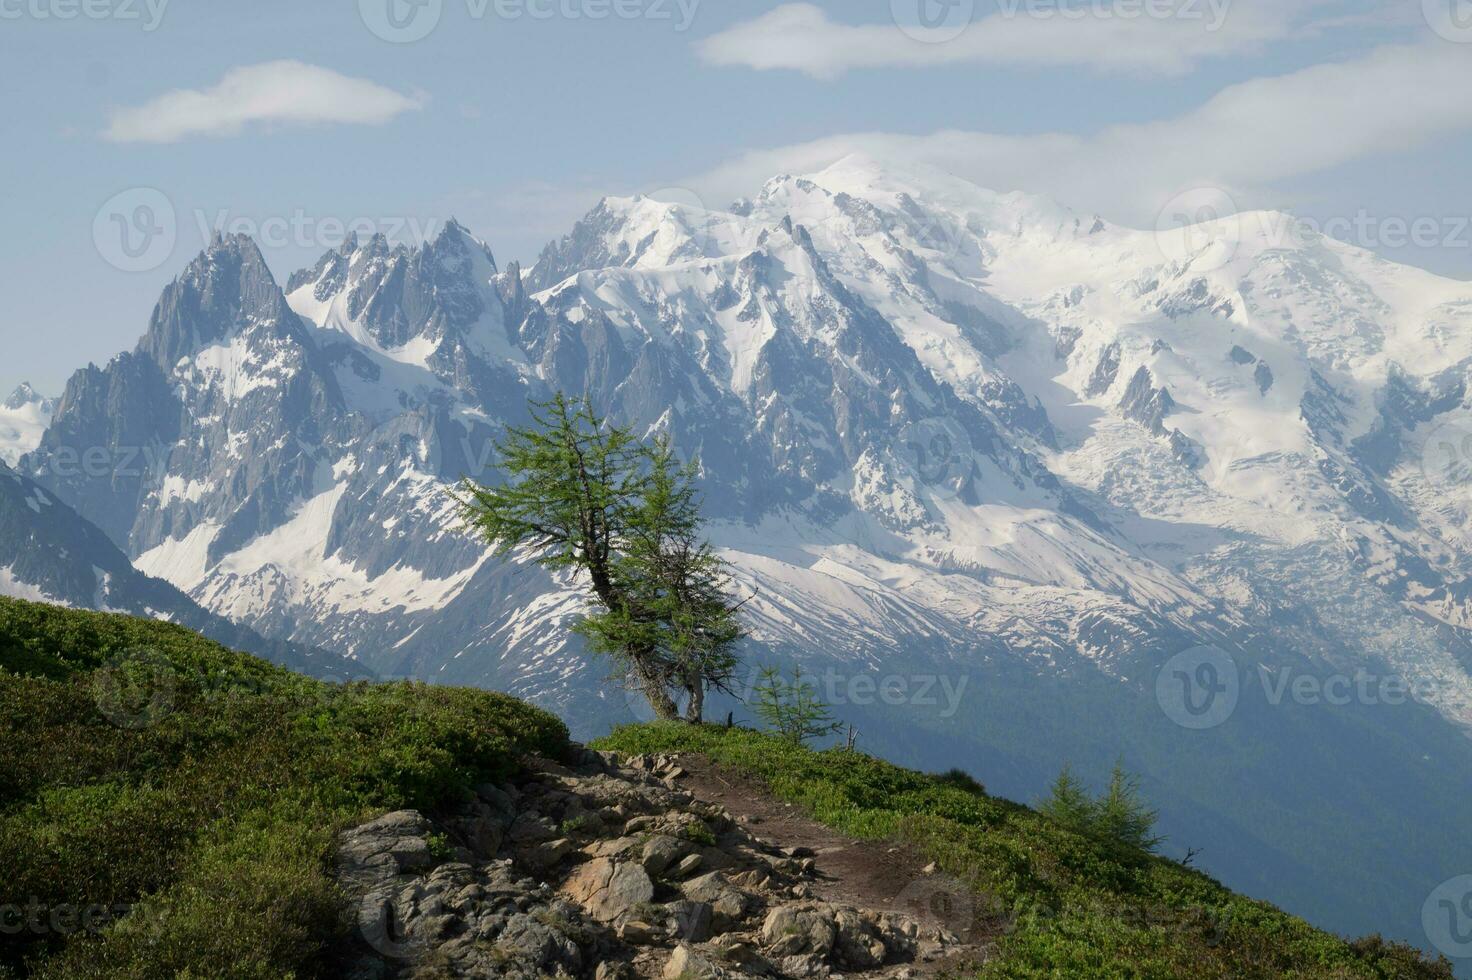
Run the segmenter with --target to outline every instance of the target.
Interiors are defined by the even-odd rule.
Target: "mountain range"
[[[566,630],[582,606],[576,585],[518,555],[501,562],[459,527],[447,488],[463,477],[497,481],[496,436],[554,390],[585,394],[608,416],[699,457],[711,536],[736,568],[752,630],[747,662],[802,663],[873,751],[912,765],[968,768],[1005,795],[1035,797],[1063,764],[1101,775],[1120,753],[1162,809],[1162,829],[1226,882],[1347,933],[1385,928],[1420,943],[1422,902],[1441,881],[1472,868],[1472,848],[1461,825],[1472,746],[1470,466],[1472,286],[1394,264],[1272,213],[1251,213],[1152,232],[1125,229],[1038,197],[990,192],[937,171],[900,171],[852,157],[814,175],[773,177],[755,197],[718,211],[642,198],[604,200],[528,268],[497,264],[489,247],[453,220],[424,244],[351,238],[281,285],[249,238],[219,237],[166,288],[136,349],[75,373],[14,477],[81,515],[145,575],[166,581],[203,609],[271,641],[352,658],[374,672],[504,689],[554,707],[593,735],[638,709]],[[1170,698],[1175,677],[1229,684],[1236,709],[1204,726]],[[15,572],[0,588],[23,593],[38,583]]]
[[[250,650],[300,672],[341,681],[373,677],[372,672],[348,658],[281,639],[269,639],[246,627],[207,611],[169,583],[142,574],[103,532],[34,482],[0,460],[0,553],[9,563],[0,568],[0,594],[77,609],[88,609],[167,621],[192,629],[234,649]]]

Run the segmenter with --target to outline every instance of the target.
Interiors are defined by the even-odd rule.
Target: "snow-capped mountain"
[[[1121,228],[1039,198],[986,191],[941,173],[896,173],[854,157],[815,175],[774,177],[757,196],[718,213],[641,198],[605,200],[529,269],[497,266],[490,249],[455,222],[417,247],[352,239],[280,287],[249,239],[217,239],[165,292],[137,349],[75,375],[24,472],[98,524],[146,571],[259,632],[355,656],[382,672],[501,687],[554,704],[590,731],[628,710],[566,634],[578,593],[523,559],[499,562],[456,528],[445,488],[463,476],[496,480],[495,436],[553,390],[584,393],[618,421],[665,432],[701,460],[712,534],[751,593],[752,660],[796,660],[844,678],[935,677],[968,688],[949,713],[921,700],[851,696],[838,706],[878,751],[921,765],[971,764],[994,788],[1029,797],[1068,759],[1105,768],[1122,745],[1173,825],[1210,828],[1213,872],[1348,932],[1381,927],[1387,900],[1407,905],[1399,924],[1419,921],[1419,897],[1472,855],[1459,825],[1472,710],[1467,573],[1471,433],[1472,287],[1394,265],[1345,244],[1301,232],[1287,216],[1257,213],[1157,234]],[[1420,682],[1424,704],[1308,709],[1246,697],[1230,724],[1205,734],[1174,726],[1155,702],[1155,677],[1170,656],[1205,641],[1231,651],[1246,677],[1392,675]],[[1364,827],[1342,828],[1332,806],[1383,795]],[[1420,831],[1414,854],[1392,842],[1409,825]],[[65,466],[91,449],[105,467]]]
[[[246,627],[209,612],[167,582],[143,575],[105,534],[35,482],[0,461],[0,595],[38,602],[165,620],[188,627],[234,649],[244,650],[308,674],[345,680],[373,676],[360,665],[338,655],[278,639],[270,641]]]
[[[38,445],[55,409],[55,401],[38,394],[29,383],[22,383],[0,406],[0,461],[13,465],[18,462],[20,456],[33,449]]]

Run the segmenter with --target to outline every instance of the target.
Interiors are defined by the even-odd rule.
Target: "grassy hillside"
[[[909,840],[925,850],[948,874],[971,887],[975,930],[999,934],[1000,955],[980,973],[983,978],[1097,977],[1102,978],[1451,978],[1450,964],[1425,961],[1417,951],[1373,937],[1347,943],[1269,905],[1234,894],[1210,878],[1177,863],[1072,833],[1023,806],[990,796],[964,780],[916,773],[855,752],[809,750],[749,730],[665,724],[627,727],[594,744],[597,748],[632,753],[698,752],[760,779],[779,797],[801,806],[819,821],[858,838]]]
[[[329,976],[324,952],[346,927],[327,866],[334,829],[394,808],[426,809],[457,800],[477,783],[506,774],[523,751],[559,756],[568,746],[565,726],[548,714],[496,693],[405,684],[333,686],[301,677],[166,624],[0,599],[0,761],[0,914],[0,976],[129,978]]]
[[[560,756],[570,747],[563,723],[543,712],[495,693],[407,684],[333,686],[290,673],[166,624],[0,599],[0,765],[0,978],[310,977],[334,975],[328,952],[348,929],[328,867],[335,830],[388,810],[409,807],[430,811],[463,798],[476,783],[508,775],[523,752]],[[750,731],[668,725],[621,729],[601,746],[629,752],[698,751],[747,771],[837,830],[867,838],[909,838],[973,888],[977,927],[1000,936],[1001,957],[986,968],[985,977],[1450,977],[1449,968],[1374,939],[1347,943],[1171,862],[1086,839],[961,780],[919,774],[855,753],[808,751]]]

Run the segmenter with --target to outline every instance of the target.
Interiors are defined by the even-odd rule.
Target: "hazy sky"
[[[776,173],[815,170],[855,149],[899,161],[922,159],[997,189],[1038,191],[1120,222],[1148,228],[1180,193],[1203,187],[1239,207],[1293,210],[1362,245],[1454,277],[1472,279],[1472,0],[1062,0],[837,0],[786,4],[724,0],[170,0],[0,0],[0,184],[3,194],[0,396],[24,378],[58,394],[71,370],[134,346],[161,288],[185,266],[213,227],[257,233],[280,279],[340,241],[344,225],[360,225],[412,240],[453,215],[490,243],[499,260],[528,260],[605,194],[658,193],[721,207]]]

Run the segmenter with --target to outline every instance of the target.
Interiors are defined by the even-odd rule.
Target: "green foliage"
[[[734,648],[745,634],[738,617],[740,607],[728,598],[733,586],[727,565],[700,534],[699,504],[695,487],[698,463],[680,464],[668,439],[660,436],[647,449],[648,479],[639,503],[629,520],[629,533],[616,562],[618,577],[628,584],[635,608],[644,609],[655,627],[651,645],[660,652],[669,672],[687,697],[687,721],[701,721],[706,688],[726,690],[739,664]]]
[[[1039,811],[1054,821],[1079,833],[1137,851],[1153,851],[1163,839],[1153,834],[1157,814],[1142,798],[1137,777],[1125,771],[1121,762],[1113,770],[1108,788],[1098,798],[1092,797],[1066,764],[1063,768],[1048,795],[1039,805]]]
[[[959,768],[953,768],[939,775],[938,779],[943,783],[972,793],[981,794],[985,792],[984,786],[966,771]]]
[[[619,676],[632,681],[646,695],[659,718],[676,717],[675,691],[687,694],[687,720],[700,721],[707,688],[725,689],[738,663],[733,648],[743,635],[736,606],[728,597],[730,582],[727,566],[701,536],[695,462],[680,464],[667,438],[647,442],[597,416],[586,401],[573,401],[558,393],[551,402],[534,404],[530,428],[510,428],[498,447],[509,482],[496,487],[465,482],[458,497],[463,519],[504,554],[524,546],[546,567],[584,573],[596,608],[575,627],[594,652],[610,657]]]
[[[1224,980],[1289,977],[1451,979],[1451,966],[1444,960],[1428,961],[1412,948],[1372,938],[1349,943],[1266,904],[1235,895],[1207,876],[1151,853],[1074,831],[1043,814],[959,784],[952,775],[933,776],[905,770],[854,751],[814,751],[781,736],[740,729],[656,724],[623,728],[595,744],[597,748],[634,754],[693,752],[762,780],[778,798],[800,805],[811,817],[848,835],[871,840],[900,839],[918,847],[943,870],[931,886],[956,888],[950,904],[962,913],[946,925],[976,942],[994,938],[997,950],[973,975],[985,978],[1107,977]]]
[[[717,839],[714,833],[708,825],[699,819],[694,819],[680,827],[680,835],[693,843],[706,847],[714,847],[717,843]]]
[[[0,883],[0,905],[31,905],[67,920],[9,938],[0,949],[0,971],[40,977],[285,976],[331,975],[322,953],[344,928],[340,897],[328,873],[333,836],[344,826],[402,806],[429,810],[461,800],[477,783],[508,775],[526,751],[557,757],[568,748],[566,728],[555,718],[501,694],[412,684],[327,684],[296,675],[166,624],[0,599],[0,727],[13,736],[0,741],[0,852],[6,856]],[[121,709],[114,670],[153,684],[142,724]],[[86,913],[96,928],[79,929],[71,918]]]
[[[596,822],[589,813],[580,813],[575,816],[563,820],[559,827],[559,835],[563,837],[570,837],[575,836],[595,826]]]
[[[1105,838],[1139,850],[1154,851],[1163,839],[1153,833],[1159,814],[1145,802],[1140,791],[1138,777],[1125,771],[1121,763],[1117,763],[1112,773],[1109,785],[1105,793],[1097,802],[1095,830]]]
[[[1065,764],[1051,788],[1049,794],[1038,806],[1039,812],[1061,825],[1077,832],[1086,832],[1092,823],[1095,805],[1085,786],[1074,775],[1070,766]]]
[[[435,833],[428,836],[427,841],[428,851],[435,860],[443,862],[449,860],[454,851],[447,835]]]
[[[643,467],[645,450],[628,430],[605,424],[584,401],[573,401],[558,393],[551,402],[532,406],[533,425],[526,428],[511,427],[496,447],[510,482],[497,486],[464,485],[466,518],[503,556],[525,545],[538,554],[538,560],[548,568],[586,571],[595,576],[607,574],[613,543],[627,534],[628,523],[647,483]]]
[[[786,680],[777,668],[768,666],[761,669],[758,682],[753,691],[756,699],[751,708],[770,730],[789,742],[800,744],[811,738],[818,738],[841,730],[843,726],[835,721],[828,707],[819,697],[813,685],[804,680],[800,666],[794,668],[791,681]]]

